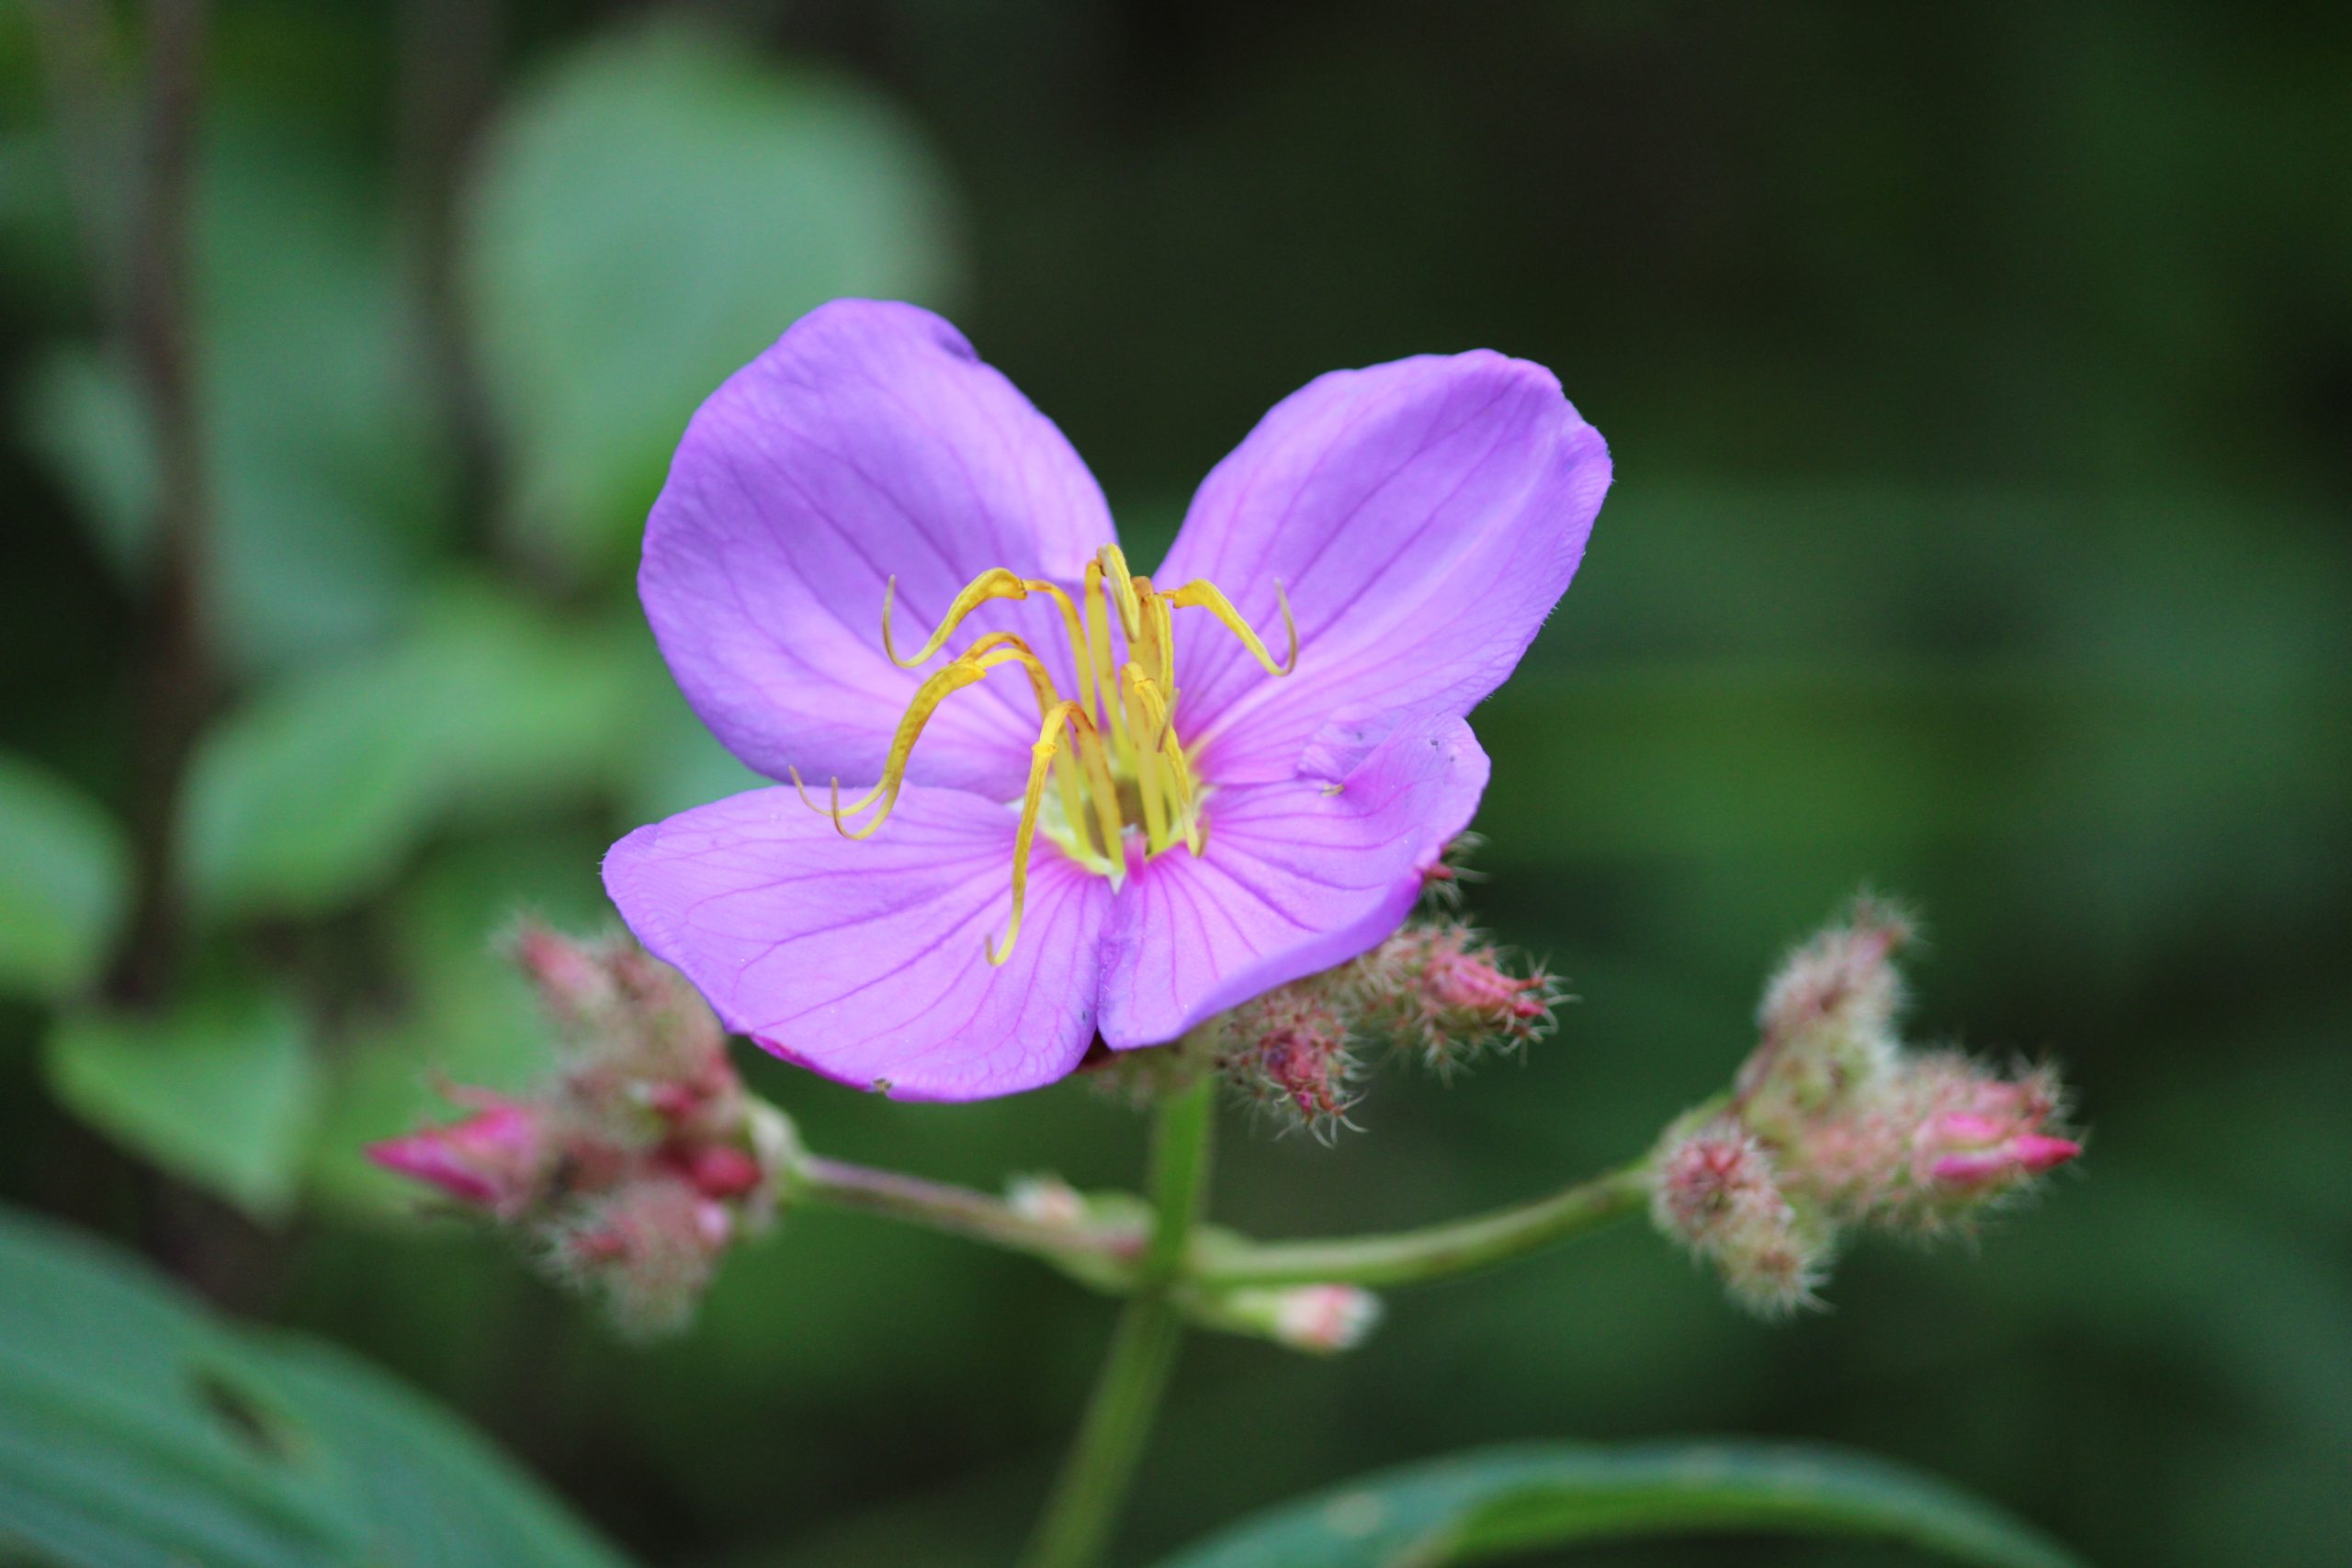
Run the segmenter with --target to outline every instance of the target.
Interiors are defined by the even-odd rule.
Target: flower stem
[[[1319,1283],[1348,1283],[1375,1287],[1417,1283],[1473,1271],[1595,1230],[1640,1209],[1648,1198],[1647,1162],[1645,1158],[1568,1188],[1557,1193],[1487,1213],[1405,1232],[1286,1243],[1257,1243],[1227,1234],[1208,1234],[1196,1238],[1188,1278],[1204,1288]]]
[[[1133,1480],[1180,1346],[1185,1320],[1174,1297],[1206,1192],[1214,1114],[1210,1080],[1205,1077],[1163,1101],[1156,1132],[1151,1184],[1155,1225],[1137,1276],[1136,1292],[1124,1309],[1089,1406],[1023,1562],[1026,1568],[1087,1568],[1100,1559]]]
[[[904,1221],[1012,1250],[1059,1260],[1074,1253],[1096,1254],[1111,1261],[1131,1261],[1142,1248],[1141,1236],[1106,1225],[1088,1228],[1028,1217],[992,1194],[910,1175],[807,1155],[795,1167],[796,1194],[814,1201]]]

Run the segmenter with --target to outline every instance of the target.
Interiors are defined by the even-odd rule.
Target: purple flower
[[[1057,429],[944,321],[909,305],[842,300],[813,312],[718,390],[691,422],[648,526],[639,589],[658,642],[692,706],[739,758],[780,784],[691,810],[621,840],[605,860],[605,886],[643,943],[695,980],[728,1023],[775,1054],[846,1082],[912,1099],[970,1100],[1030,1089],[1071,1072],[1096,1036],[1116,1050],[1169,1042],[1221,1010],[1370,949],[1395,930],[1482,793],[1489,766],[1463,716],[1507,676],[1572,577],[1611,475],[1605,446],[1541,367],[1484,351],[1325,375],[1277,406],[1205,481],[1160,572],[1131,576],[1096,482]]]

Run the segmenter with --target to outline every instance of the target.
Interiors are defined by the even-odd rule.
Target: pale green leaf
[[[466,268],[486,378],[515,461],[513,521],[540,551],[574,567],[618,561],[635,537],[688,415],[719,383],[811,307],[842,295],[935,299],[955,274],[945,178],[915,127],[882,97],[833,74],[767,60],[752,46],[675,28],[616,35],[560,60],[512,100],[489,139],[473,199]]]
[[[212,991],[155,1014],[92,1010],[65,1014],[55,1022],[48,1041],[47,1067],[52,1090],[76,1113],[164,1168],[266,1218],[281,1214],[293,1196],[318,1101],[318,1075],[299,1012],[284,999],[260,991]]]
[[[192,770],[184,841],[189,882],[200,904],[211,913],[314,912],[335,908],[389,880],[439,820],[547,810],[601,789],[618,755],[631,754],[637,712],[647,701],[631,645],[598,627],[568,626],[508,593],[459,585],[443,590],[413,634],[388,648],[269,689],[223,719],[203,741]]]
[[[90,982],[122,918],[128,897],[128,853],[118,828],[100,809],[66,784],[19,760],[0,755],[0,988],[50,998],[69,994]]]

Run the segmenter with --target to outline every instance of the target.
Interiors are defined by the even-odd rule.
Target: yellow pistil
[[[806,804],[830,817],[843,836],[862,840],[878,830],[896,805],[912,750],[932,716],[947,698],[1008,664],[1018,664],[1028,677],[1041,716],[1015,840],[1012,918],[1001,947],[991,937],[986,950],[991,964],[1005,963],[1022,925],[1034,840],[1041,827],[1074,862],[1121,885],[1127,871],[1129,829],[1136,829],[1147,858],[1181,844],[1197,855],[1205,842],[1203,791],[1178,732],[1173,611],[1199,607],[1224,626],[1272,676],[1290,674],[1299,655],[1295,623],[1279,581],[1275,586],[1289,643],[1279,663],[1222,592],[1203,579],[1167,592],[1131,573],[1119,547],[1106,545],[1088,562],[1077,599],[1055,583],[993,568],[967,584],[915,654],[901,659],[891,635],[896,578],[887,586],[881,623],[885,655],[910,671],[936,656],[964,620],[988,604],[1044,595],[1055,602],[1077,676],[1077,695],[1063,697],[1049,669],[1022,637],[1006,631],[985,634],[922,681],[895,730],[878,783],[846,807],[833,780],[828,806],[817,806],[795,772],[791,778]],[[1123,788],[1129,788],[1141,821],[1130,822],[1121,804]]]

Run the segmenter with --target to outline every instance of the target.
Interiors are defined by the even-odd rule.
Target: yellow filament
[[[1001,949],[991,937],[986,940],[985,951],[990,965],[1001,966],[1008,959],[1020,932],[1024,913],[1028,866],[1038,815],[1048,773],[1054,769],[1060,747],[1060,734],[1065,726],[1080,722],[1076,703],[1066,701],[1057,705],[1043,719],[1038,739],[1034,744],[1031,766],[1017,831],[1012,878],[1012,915]]]
[[[1159,757],[1145,749],[1146,738],[1155,736],[1159,729],[1159,715],[1165,715],[1141,668],[1132,660],[1122,669],[1121,682],[1130,736],[1136,744],[1136,762],[1133,769],[1146,820],[1147,844],[1155,852],[1170,842],[1168,818],[1161,784],[1161,768]]]

